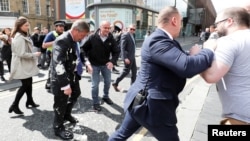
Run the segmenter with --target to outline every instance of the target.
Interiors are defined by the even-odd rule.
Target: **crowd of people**
[[[18,18],[12,31],[8,28],[4,29],[0,38],[3,44],[1,50],[9,53],[1,53],[0,68],[0,76],[2,81],[4,81],[3,72],[3,61],[7,62],[10,75],[10,80],[15,79],[20,80],[22,84],[17,91],[15,98],[9,109],[9,113],[24,114],[18,106],[21,98],[26,93],[27,97],[26,108],[36,108],[40,105],[35,103],[32,94],[32,77],[38,74],[39,69],[49,69],[49,76],[45,87],[54,95],[54,120],[53,124],[55,135],[65,140],[74,138],[73,132],[64,128],[64,121],[68,121],[71,123],[77,123],[78,121],[72,114],[72,109],[81,93],[81,87],[79,83],[85,64],[87,72],[91,75],[91,90],[93,109],[97,111],[102,111],[100,100],[110,105],[114,103],[111,99],[109,93],[110,85],[118,92],[120,91],[119,82],[132,71],[131,85],[126,95],[124,102],[125,117],[119,128],[109,137],[108,141],[125,141],[141,127],[145,127],[158,141],[179,141],[177,125],[176,109],[179,104],[178,94],[182,91],[186,83],[186,79],[198,74],[209,83],[216,83],[218,89],[218,93],[221,99],[223,111],[221,124],[250,124],[250,108],[250,97],[248,93],[250,90],[250,82],[248,78],[250,77],[250,58],[248,54],[250,42],[250,17],[247,8],[238,7],[228,8],[219,13],[214,24],[207,28],[204,34],[204,41],[203,48],[194,45],[187,54],[175,39],[180,35],[182,24],[182,17],[176,7],[168,6],[161,10],[158,16],[158,22],[157,29],[148,35],[143,43],[141,50],[141,63],[140,71],[137,72],[137,67],[135,59],[135,50],[136,46],[134,34],[137,28],[134,24],[129,25],[126,32],[114,31],[113,27],[109,21],[101,21],[100,26],[95,32],[90,33],[89,25],[83,20],[76,20],[68,31],[64,31],[65,21],[54,21],[55,30],[49,32],[45,27],[40,34],[40,28],[35,27],[32,35],[29,35],[29,22],[27,18],[23,17]],[[117,63],[119,56],[123,60],[124,66],[122,71],[111,85],[111,73]],[[103,96],[99,100],[99,93],[100,73],[104,80]]]

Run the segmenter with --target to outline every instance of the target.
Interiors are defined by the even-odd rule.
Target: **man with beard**
[[[220,37],[217,41],[215,40],[208,40],[203,47],[212,46],[217,43],[217,47],[215,51],[215,57],[210,68],[200,75],[209,83],[216,83],[217,88],[218,92],[222,105],[222,117],[224,118],[220,123],[224,125],[229,125],[238,124],[245,125],[250,123],[250,94],[250,59],[249,55],[250,49],[250,29],[249,31],[250,23],[249,15],[247,10],[241,7],[232,7],[226,9],[217,15],[215,23],[217,32]]]

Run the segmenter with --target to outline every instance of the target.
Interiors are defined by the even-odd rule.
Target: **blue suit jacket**
[[[177,121],[175,112],[178,105],[179,104],[178,95],[183,89],[186,83],[186,79],[200,73],[209,67],[210,67],[213,60],[213,52],[208,49],[203,49],[199,54],[191,56],[184,52],[178,42],[169,38],[169,37],[164,31],[160,29],[156,29],[156,31],[143,42],[141,53],[141,66],[136,80],[130,88],[126,96],[124,103],[124,108],[126,112],[134,98],[138,92],[145,87],[148,78],[150,78],[148,84],[148,92],[149,94],[145,103],[144,101],[144,109],[141,109],[140,115],[137,115],[138,118],[145,121],[151,125],[171,124],[176,124]]]

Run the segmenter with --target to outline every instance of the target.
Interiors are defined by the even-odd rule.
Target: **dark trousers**
[[[124,119],[119,129],[113,134],[109,137],[108,141],[124,141],[127,139],[141,127],[143,126],[144,127],[159,141],[179,141],[178,132],[178,130],[176,126],[168,126],[163,124],[159,126],[152,126],[148,125],[145,121],[136,119],[130,113],[130,111],[127,111],[125,115]]]
[[[3,76],[4,74],[4,68],[3,61],[0,60],[0,76]]]
[[[21,86],[18,90],[14,101],[12,105],[18,105],[20,100],[24,94],[25,92],[27,96],[27,102],[30,103],[35,102],[33,101],[32,92],[32,77],[29,78],[25,79],[21,79],[21,80],[22,85]]]
[[[134,83],[135,79],[136,80],[137,71],[137,67],[135,57],[134,60],[130,60],[130,64],[125,64],[125,61],[124,64],[123,70],[122,72],[117,78],[114,83],[114,84],[118,85],[120,81],[122,81],[129,73],[131,69],[132,74],[131,77],[131,84]]]
[[[59,128],[63,128],[64,118],[65,116],[70,115],[71,115],[71,112],[74,106],[77,101],[77,98],[80,96],[81,92],[79,84],[79,78],[77,77],[76,76],[74,82],[71,82],[70,86],[72,90],[72,92],[71,96],[65,95],[63,90],[61,90],[61,87],[58,87],[57,83],[53,81],[52,81],[51,85],[52,91],[54,95],[54,103],[53,107],[55,115],[54,120],[54,125],[53,125],[55,129]]]
[[[37,63],[41,65],[41,67],[45,67],[46,57],[46,52],[41,52],[41,58],[39,62]]]

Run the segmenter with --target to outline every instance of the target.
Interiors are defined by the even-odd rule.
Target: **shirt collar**
[[[160,28],[159,29],[166,33],[169,37],[169,38],[173,40],[173,38],[170,33],[165,30],[166,29]]]

